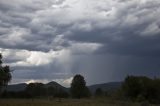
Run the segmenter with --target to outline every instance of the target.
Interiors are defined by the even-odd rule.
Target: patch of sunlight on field
[[[76,99],[60,99],[62,100],[56,99],[49,100],[45,99],[32,99],[34,100],[30,99],[0,99],[0,106],[140,106],[140,104],[136,103],[124,102],[120,101],[116,101],[104,99],[78,99],[80,100]],[[157,106],[155,105],[149,105],[152,106]]]

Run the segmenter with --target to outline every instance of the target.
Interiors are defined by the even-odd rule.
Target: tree
[[[36,97],[45,96],[46,94],[46,90],[44,86],[44,84],[40,83],[31,83],[29,84],[28,84],[25,90],[30,97]]]
[[[69,96],[69,94],[64,90],[60,88],[61,89],[58,89],[55,93],[54,97],[61,98],[68,98]]]
[[[56,91],[56,89],[54,87],[50,86],[47,88],[47,96],[53,96],[54,98]]]
[[[86,83],[83,76],[79,75],[75,75],[72,81],[70,90],[71,92],[71,96],[74,98],[79,98],[79,99],[83,97],[88,97],[90,93],[89,89],[86,87]]]
[[[131,99],[131,100],[135,100],[140,102],[143,101],[147,100],[148,101],[152,103],[160,103],[160,79],[153,79],[143,76],[127,76],[125,80],[122,85],[122,89],[121,87],[124,96]]]
[[[91,97],[92,95],[92,94],[88,87],[86,87],[84,93],[84,97]]]
[[[7,86],[8,82],[10,81],[12,76],[11,77],[11,72],[10,67],[6,65],[7,66],[2,66],[2,62],[3,64],[2,60],[2,56],[0,53],[0,92],[1,92],[2,87]]]
[[[97,88],[95,92],[95,96],[97,97],[104,96],[104,92],[101,88]]]
[[[150,87],[148,87],[150,83],[152,80],[144,76],[138,76],[140,77],[132,76],[128,76],[127,78],[126,76],[124,83],[122,84],[122,88],[125,96],[130,97],[132,99],[136,99],[138,97],[142,97],[142,96],[146,97],[147,93],[146,95],[147,92],[145,91]]]

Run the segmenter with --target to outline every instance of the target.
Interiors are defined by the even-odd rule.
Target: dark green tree
[[[84,97],[91,97],[92,95],[92,94],[88,87],[86,87],[84,93]]]
[[[56,93],[56,89],[54,87],[50,86],[47,88],[47,96],[53,96],[54,97]]]
[[[139,77],[135,76],[128,76],[127,78],[126,76],[124,83],[122,84],[122,88],[125,96],[130,97],[132,99],[136,99],[137,97],[141,97],[141,99],[143,95],[144,99],[147,95],[146,91],[149,87],[149,83],[150,84],[152,80],[147,77],[143,76],[137,76]]]
[[[27,85],[26,90],[25,90],[30,97],[36,97],[45,96],[47,91],[46,92],[46,87],[45,89],[44,84],[40,83],[31,83]]]
[[[104,96],[104,92],[101,88],[97,88],[95,92],[95,96],[98,97]]]
[[[71,96],[74,98],[79,98],[79,99],[84,97],[88,97],[89,95],[89,90],[86,86],[86,83],[83,76],[79,75],[75,75],[72,81],[70,91],[71,92]]]
[[[152,83],[151,81],[148,85],[150,86],[147,86],[147,88],[145,92],[147,92],[146,98],[151,102],[154,103],[160,103],[160,79],[156,79],[158,78],[154,79],[153,78]]]
[[[12,76],[11,75],[11,71],[9,66],[2,66],[2,62],[3,64],[2,60],[2,56],[0,53],[0,94],[1,92],[2,87],[8,86],[7,85],[9,81],[10,81]]]
[[[69,97],[69,94],[64,90],[60,88],[61,89],[58,89],[55,93],[54,97],[61,98],[65,98]]]
[[[132,100],[140,101],[144,101],[146,100],[152,103],[160,103],[160,79],[153,79],[143,76],[127,76],[125,80],[122,85],[122,90],[124,97],[129,98]]]

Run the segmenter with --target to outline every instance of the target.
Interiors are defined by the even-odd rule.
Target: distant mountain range
[[[117,89],[121,86],[121,82],[108,82],[110,83],[97,84],[89,86],[88,87],[92,93],[95,92],[96,89],[99,88],[100,88],[105,91],[111,91]],[[28,86],[27,85],[26,83],[19,83],[21,84],[8,85],[7,90],[8,91],[12,91],[16,92],[26,90],[24,89]],[[46,88],[47,87],[52,86],[52,87],[65,90],[65,91],[69,91],[69,88],[64,87],[56,82],[52,81],[53,82],[50,82],[46,84],[44,84]]]
[[[24,89],[28,86],[27,85],[26,83],[21,83],[19,84],[8,85],[7,87],[7,91],[12,91],[16,92],[26,90]],[[59,89],[61,89],[67,91],[68,91],[68,88],[64,87],[56,82],[52,81],[53,82],[50,82],[46,84],[43,85],[46,87],[46,88],[51,86],[52,87]]]
[[[89,86],[88,87],[92,93],[96,91],[97,88],[100,88],[104,91],[112,91],[117,89],[120,88],[120,87],[122,83],[123,82],[108,82],[110,83],[97,84]]]

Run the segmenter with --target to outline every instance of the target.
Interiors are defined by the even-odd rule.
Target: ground
[[[49,99],[51,100],[47,99],[0,99],[0,106],[141,106],[141,103],[136,103],[130,102],[120,101],[108,100],[104,98],[102,100],[102,98],[100,99]],[[160,106],[160,105],[149,105],[152,106]]]

